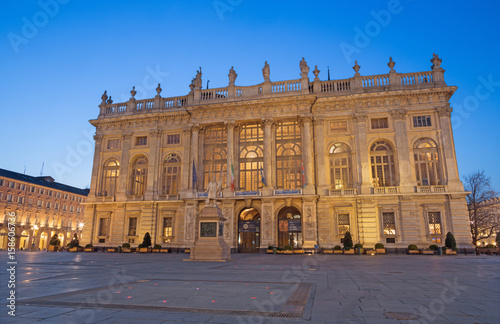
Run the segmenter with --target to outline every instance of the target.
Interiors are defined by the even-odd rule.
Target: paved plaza
[[[3,306],[0,316],[1,323],[181,323],[500,323],[500,276],[499,271],[500,257],[468,255],[449,256],[365,255],[295,255],[233,254],[230,262],[184,262],[188,254],[149,254],[16,252],[16,254],[16,318],[9,316],[7,307]],[[10,296],[8,287],[9,273],[1,271],[1,296],[4,301]],[[8,269],[6,252],[0,252],[5,268]]]

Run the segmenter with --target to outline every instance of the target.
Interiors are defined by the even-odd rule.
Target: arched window
[[[415,166],[417,185],[419,186],[438,185],[442,183],[439,161],[438,149],[436,144],[431,138],[421,138],[414,143],[414,156]]]
[[[376,187],[396,186],[396,177],[394,161],[394,153],[392,145],[386,141],[381,140],[374,143],[371,147],[370,151],[371,165],[373,185]]]
[[[112,158],[105,162],[103,169],[101,185],[100,196],[113,196],[116,194],[118,178],[119,174],[119,163],[116,159]]]
[[[239,158],[239,189],[245,191],[254,191],[262,188],[262,181],[261,170],[263,167],[263,131],[259,124],[248,124],[241,126],[239,134],[240,153]]]
[[[276,171],[277,189],[296,189],[301,188],[303,184],[302,161],[301,134],[301,130],[298,122],[278,122],[276,128]]]
[[[167,195],[177,195],[179,191],[180,169],[181,165],[181,161],[180,157],[176,154],[169,154],[165,159],[163,165],[163,169],[162,194]]]
[[[132,168],[132,195],[139,196],[145,194],[148,169],[148,159],[144,156],[139,156],[135,161]]]
[[[218,182],[222,179],[221,183],[223,190],[226,186],[227,155],[227,132],[225,127],[221,125],[216,125],[214,126],[209,126],[205,129],[204,144],[204,160],[203,164],[204,178],[204,188],[205,190],[214,176]]]
[[[353,187],[353,177],[351,155],[351,151],[348,145],[341,143],[336,143],[330,148],[329,153],[330,168],[331,180],[331,189],[348,189]]]

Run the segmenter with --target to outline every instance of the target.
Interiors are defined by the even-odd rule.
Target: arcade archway
[[[278,247],[283,248],[289,245],[293,248],[301,248],[303,243],[302,234],[301,212],[295,207],[284,207],[278,214]]]
[[[261,218],[258,210],[254,208],[246,208],[241,211],[239,216],[238,227],[238,252],[243,253],[258,253],[260,248],[260,222]]]

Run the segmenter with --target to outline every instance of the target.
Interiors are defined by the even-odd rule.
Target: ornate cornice
[[[448,106],[444,106],[438,107],[437,106],[436,111],[439,117],[451,117],[451,113],[453,110],[449,105]]]
[[[399,108],[391,110],[391,114],[394,119],[401,120],[405,119],[407,114],[407,110],[404,108]]]

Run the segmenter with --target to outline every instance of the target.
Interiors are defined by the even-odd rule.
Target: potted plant
[[[386,250],[384,244],[380,243],[376,243],[375,246],[375,250],[377,254],[386,254]]]
[[[270,245],[269,245],[266,251],[267,254],[273,254],[274,250],[274,247]]]
[[[341,254],[343,253],[342,248],[340,245],[335,245],[333,249],[333,253],[336,254]]]
[[[428,249],[423,249],[422,252],[423,255],[434,255],[436,250],[438,250],[438,246],[436,245],[430,245]]]
[[[282,248],[278,247],[277,250],[277,254],[283,254],[284,252]]]
[[[293,253],[296,254],[304,254],[304,250],[301,248],[295,248],[297,249],[293,249]]]
[[[81,247],[79,246],[79,242],[77,234],[75,233],[73,238],[71,242],[69,243],[68,244],[68,248],[70,252],[76,252],[81,251]]]
[[[144,236],[143,241],[139,246],[139,252],[142,253],[147,253],[151,251],[150,246],[152,245],[151,240],[151,238],[149,232],[145,232],[147,233]]]
[[[84,249],[84,252],[93,252],[93,245],[91,244],[87,244]]]
[[[152,251],[156,253],[160,253],[161,251],[161,247],[162,249],[161,245],[157,244],[155,244]]]
[[[456,255],[457,247],[456,241],[453,234],[450,232],[448,232],[446,236],[445,243],[446,250],[445,254],[450,255]]]
[[[334,253],[333,250],[334,252],[333,248],[323,248],[322,251],[323,254],[332,254]]]
[[[125,253],[129,253],[131,252],[130,245],[129,243],[123,243],[122,246],[122,252]]]
[[[292,247],[290,245],[286,245],[284,249],[284,254],[293,254]]]
[[[56,234],[54,234],[51,239],[49,243],[49,246],[48,251],[58,251],[60,244],[61,243]]]
[[[344,250],[344,254],[354,254],[353,245],[353,243],[351,235],[349,231],[347,231],[344,236],[343,242]]]
[[[408,254],[419,254],[418,246],[414,244],[410,244],[407,249],[408,250]]]
[[[355,253],[359,254],[360,255],[364,253],[363,245],[361,243],[357,243],[354,247],[355,249]]]

